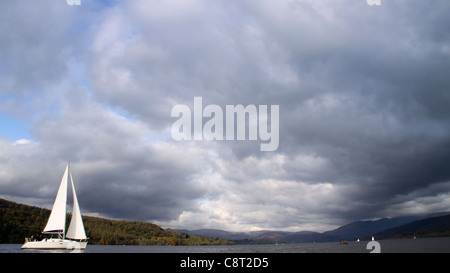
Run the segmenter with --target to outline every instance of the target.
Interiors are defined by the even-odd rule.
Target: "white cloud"
[[[20,139],[16,141],[13,143],[16,145],[24,145],[32,143],[32,141],[28,139]]]

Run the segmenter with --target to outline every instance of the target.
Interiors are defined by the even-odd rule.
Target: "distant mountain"
[[[380,239],[396,238],[419,237],[443,237],[450,236],[450,214],[446,214],[448,215],[433,217],[429,217],[411,222],[400,226],[394,227],[378,233],[375,236]]]
[[[238,243],[274,243],[278,242],[289,243],[299,243],[322,242],[352,240],[362,239],[368,236],[374,235],[385,230],[412,222],[421,218],[420,216],[405,216],[407,217],[385,218],[373,221],[357,221],[340,227],[334,230],[327,231],[322,233],[307,231],[294,232],[274,231],[242,232],[230,232],[222,230],[212,229],[184,230],[175,230],[187,234],[207,236],[232,240]]]
[[[259,231],[245,232],[233,232],[217,229],[198,229],[194,230],[180,229],[169,229],[169,230],[180,232],[191,235],[205,236],[213,238],[217,238],[230,240],[235,242],[239,244],[256,244],[267,243],[286,242],[286,238],[290,236],[299,235],[315,234],[317,232],[306,231],[296,232],[274,231],[263,230]]]
[[[231,232],[222,230],[214,229],[199,229],[195,230],[177,229],[168,229],[175,231],[184,233],[192,235],[198,235],[224,239],[231,240],[239,244],[247,244],[270,243],[275,243],[279,242],[282,243],[305,242],[322,241],[326,237],[321,236],[320,238],[321,234],[317,232],[305,231],[296,232],[274,231],[266,231],[244,232]],[[315,240],[319,235],[320,239]]]
[[[280,242],[293,243],[302,243],[319,242],[340,241],[340,239],[331,234],[320,233],[316,232],[312,233],[303,233],[299,232],[290,235],[283,238],[280,238]]]
[[[384,230],[408,223],[413,221],[419,219],[419,216],[404,216],[406,217],[387,218],[383,218],[378,220],[372,221],[357,221],[343,226],[331,231],[325,232],[322,234],[335,237],[341,240],[355,240],[359,238],[362,238],[373,235]]]
[[[415,234],[422,237],[427,236],[450,236],[450,215],[435,217],[430,217],[435,215],[450,214],[447,212],[424,216],[410,216],[391,218],[384,218],[374,221],[357,221],[340,227],[334,230],[328,231],[321,233],[297,234],[292,234],[279,240],[290,243],[324,242],[333,241],[342,241],[346,240],[350,241],[360,239],[366,239],[374,234],[377,239],[388,238],[402,238],[409,234]]]
[[[261,233],[259,232],[234,232],[226,231],[218,229],[198,229],[194,230],[178,229],[170,229],[170,228],[167,230],[177,231],[175,232],[180,232],[192,235],[197,235],[210,237],[214,238],[218,238],[230,240],[237,240],[254,239]]]
[[[286,242],[286,238],[289,238],[297,235],[300,236],[310,235],[317,234],[317,232],[306,231],[294,232],[274,231],[267,231],[269,232],[265,232],[257,237],[256,238],[256,239],[263,240],[269,240],[277,242]]]
[[[365,240],[372,236],[376,236],[377,239],[388,238],[400,238],[414,235],[423,237],[426,236],[450,236],[450,212],[441,212],[423,216],[407,216],[391,218],[384,218],[372,221],[357,221],[323,233],[307,231],[294,232],[276,231],[240,232],[230,232],[222,230],[214,229],[183,230],[179,229],[175,231],[193,235],[199,235],[230,240],[240,244],[265,243],[301,243],[320,242],[343,241],[353,241],[358,239]]]

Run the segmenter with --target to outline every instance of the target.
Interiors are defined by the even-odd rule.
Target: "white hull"
[[[87,247],[87,242],[81,242],[64,239],[45,239],[41,241],[30,241],[25,243],[21,248],[24,249],[57,249],[78,250],[83,250]]]

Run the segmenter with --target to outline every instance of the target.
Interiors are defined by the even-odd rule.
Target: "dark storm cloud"
[[[295,105],[294,115],[289,116],[290,132],[285,132],[281,141],[298,144],[287,148],[297,147],[296,151],[306,150],[330,159],[334,183],[354,185],[354,190],[349,191],[348,198],[370,205],[369,213],[378,217],[394,196],[417,192],[433,184],[449,181],[448,162],[449,154],[441,149],[449,143],[449,97],[447,93],[450,83],[445,74],[450,71],[448,49],[441,41],[448,40],[448,30],[441,24],[445,17],[442,11],[450,8],[446,2],[435,2],[433,6],[414,2],[409,5],[389,4],[380,19],[375,19],[373,14],[361,12],[368,17],[360,20],[342,9],[347,23],[354,22],[341,37],[346,43],[325,50],[320,57],[312,85],[317,85],[316,92],[311,98]],[[432,35],[422,30],[431,28],[435,24],[439,25],[432,32],[440,35]],[[358,206],[352,211],[359,216],[362,207]]]

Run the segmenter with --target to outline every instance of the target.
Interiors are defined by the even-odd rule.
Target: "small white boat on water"
[[[38,240],[27,238],[25,240],[25,244],[20,248],[25,249],[85,249],[87,245],[87,239],[76,194],[74,185],[70,169],[70,163],[66,167],[51,213],[46,226],[41,234],[47,234],[52,236],[52,238],[46,238],[42,240]],[[72,217],[66,233],[65,229],[66,223],[67,197],[67,189],[70,182],[73,194],[73,206]]]

